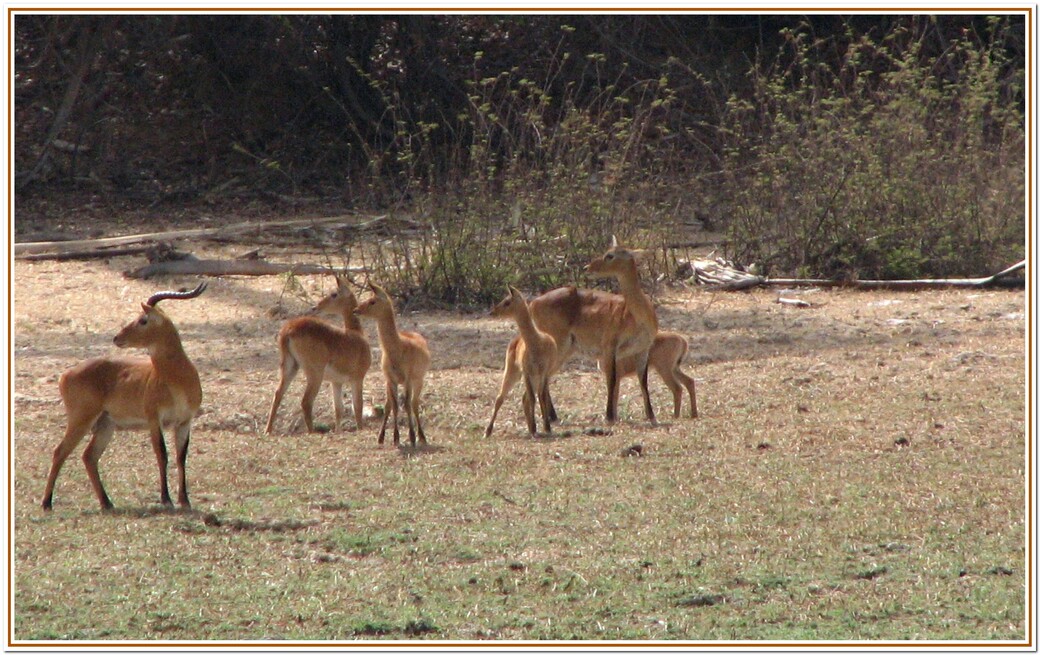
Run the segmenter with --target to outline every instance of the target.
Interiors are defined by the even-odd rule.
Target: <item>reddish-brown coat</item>
[[[45,510],[51,510],[55,483],[64,462],[88,432],[94,433],[83,455],[89,479],[103,509],[109,509],[113,506],[100,479],[98,463],[116,428],[148,429],[160,471],[160,499],[163,504],[172,504],[167,484],[167,454],[162,427],[173,428],[180,482],[179,504],[189,506],[185,469],[191,422],[200,407],[202,391],[198,372],[184,351],[177,328],[164,313],[152,304],[143,303],[141,315],[122,329],[112,341],[120,348],[132,347],[148,349],[149,358],[102,357],[81,362],[64,373],[59,380],[59,387],[67,414],[67,428],[63,438],[54,451],[42,504]],[[185,293],[169,292],[152,296],[151,302],[156,303],[165,298],[193,298],[202,293],[206,284],[200,284],[194,291]]]
[[[311,311],[315,314],[336,314],[342,317],[345,327],[339,328],[313,316],[300,317],[287,321],[279,332],[278,339],[280,355],[280,381],[272,401],[266,428],[266,433],[271,433],[285,391],[302,368],[307,381],[301,403],[306,429],[314,433],[313,405],[322,383],[327,377],[331,383],[336,413],[336,427],[340,425],[345,413],[342,396],[344,382],[351,384],[353,412],[358,429],[363,428],[363,380],[371,365],[371,348],[354,311],[358,305],[356,298],[345,279],[337,277],[337,289],[322,299]]]
[[[375,319],[381,348],[381,366],[386,382],[386,408],[377,443],[383,444],[390,414],[393,414],[394,445],[399,444],[397,387],[403,386],[405,394],[404,402],[409,426],[409,437],[412,445],[416,445],[416,434],[421,443],[427,442],[420,418],[420,400],[425,374],[429,367],[431,358],[429,348],[425,338],[419,333],[408,331],[398,331],[392,300],[383,288],[371,284],[373,294],[354,311],[356,315]]]

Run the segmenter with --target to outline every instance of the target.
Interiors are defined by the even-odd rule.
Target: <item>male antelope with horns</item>
[[[87,360],[66,371],[58,381],[67,416],[67,428],[64,437],[55,449],[42,503],[44,510],[51,510],[55,482],[63,464],[89,430],[93,435],[83,455],[88,476],[102,508],[109,511],[113,507],[99,476],[98,463],[116,428],[133,429],[148,429],[159,467],[160,499],[163,505],[172,505],[167,480],[167,453],[163,432],[163,427],[174,432],[180,483],[178,502],[183,507],[190,507],[185,472],[191,423],[201,404],[202,390],[197,370],[183,350],[178,331],[167,315],[155,306],[162,300],[196,298],[206,289],[206,282],[202,282],[193,291],[181,292],[167,291],[154,294],[142,306],[142,314],[122,329],[113,340],[118,348],[133,347],[147,349],[149,358],[101,357]]]

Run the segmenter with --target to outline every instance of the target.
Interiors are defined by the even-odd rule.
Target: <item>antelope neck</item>
[[[615,276],[619,283],[622,294],[627,297],[641,295],[642,291],[639,284],[639,278],[638,273],[633,266],[621,274]]]
[[[526,307],[518,307],[514,315],[517,324],[520,332],[526,342],[530,342],[529,337],[538,333],[538,331],[533,321],[529,311]]]
[[[620,286],[621,294],[625,299],[627,307],[630,312],[642,314],[647,321],[656,324],[656,313],[650,300],[642,290],[640,286],[637,273],[634,270],[627,275],[617,277]]]
[[[396,325],[396,321],[392,311],[384,315],[379,316],[376,321],[377,325],[377,332],[382,343],[386,345],[399,345],[401,341]]]
[[[148,349],[150,358],[155,362],[181,360],[189,360],[183,349],[179,336],[176,331],[173,331],[162,339],[150,345]]]
[[[354,314],[352,309],[345,309],[342,313],[345,329],[349,331],[361,331],[363,328],[360,319]]]
[[[198,376],[195,367],[184,351],[178,337],[175,334],[149,348],[149,355],[152,363],[152,367],[158,377],[167,380],[189,384],[193,383],[198,384]]]

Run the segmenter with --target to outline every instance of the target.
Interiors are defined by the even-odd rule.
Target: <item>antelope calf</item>
[[[359,319],[354,314],[358,302],[347,281],[337,275],[337,289],[325,297],[310,311],[314,314],[336,314],[342,316],[344,327],[340,329],[317,318],[308,316],[291,319],[284,324],[278,335],[280,358],[280,381],[272,402],[265,431],[270,435],[285,391],[302,368],[307,382],[301,402],[304,419],[308,432],[315,432],[313,417],[314,402],[323,381],[328,378],[331,383],[338,429],[345,413],[343,402],[343,383],[351,384],[354,417],[358,429],[363,428],[363,380],[371,364],[371,351]]]
[[[688,349],[688,340],[677,332],[658,331],[648,354],[648,366],[658,373],[673,394],[673,417],[680,418],[684,386],[690,397],[690,418],[698,418],[698,412],[694,379],[683,372],[680,367]],[[621,378],[636,374],[638,367],[637,356],[628,356],[617,361],[618,375]]]
[[[207,285],[203,281],[191,292],[162,292],[152,295],[142,306],[142,314],[122,329],[113,340],[118,348],[134,347],[148,349],[149,359],[102,357],[85,361],[66,371],[58,381],[67,416],[67,428],[64,437],[55,449],[42,503],[43,510],[51,510],[55,483],[64,462],[89,430],[93,434],[83,455],[88,476],[103,510],[114,508],[99,476],[98,463],[116,428],[137,429],[147,428],[158,463],[160,484],[160,499],[163,505],[172,505],[167,482],[167,456],[163,428],[174,432],[180,482],[179,505],[189,507],[185,468],[192,421],[201,403],[202,391],[197,370],[183,350],[178,331],[167,315],[155,306],[161,301],[168,299],[188,299],[198,297]]]
[[[371,283],[372,295],[355,310],[355,314],[375,320],[381,349],[381,366],[386,382],[386,408],[378,439],[378,444],[383,444],[389,417],[392,411],[394,423],[393,432],[395,446],[400,442],[398,423],[398,386],[404,386],[404,402],[408,422],[410,443],[415,446],[417,433],[419,442],[428,443],[419,417],[420,400],[425,374],[430,364],[430,353],[425,337],[415,332],[397,330],[395,314],[391,297],[380,287]]]
[[[492,415],[485,432],[485,438],[491,435],[497,414],[506,396],[520,377],[524,382],[523,407],[529,433],[534,436],[537,432],[534,405],[536,397],[542,415],[544,432],[551,433],[551,401],[549,391],[549,379],[557,364],[557,345],[553,337],[537,328],[532,320],[527,303],[521,293],[515,287],[509,286],[509,295],[491,310],[490,315],[497,317],[512,316],[515,320],[521,334],[511,342],[507,350],[506,360],[501,387],[495,402]]]

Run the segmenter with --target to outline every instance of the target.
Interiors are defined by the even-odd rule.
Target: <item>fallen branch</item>
[[[41,253],[24,255],[18,258],[29,261],[39,261],[48,260],[61,261],[95,259],[105,259],[113,257],[134,255],[147,253],[155,248],[155,245],[141,245],[118,248],[104,248],[53,253]]]
[[[739,270],[729,262],[722,260],[698,260],[690,263],[696,281],[717,290],[738,290],[761,286],[800,286],[886,290],[915,290],[941,288],[977,288],[998,287],[1019,288],[1024,287],[1025,281],[1023,277],[1008,277],[1013,273],[1026,268],[1024,260],[989,277],[967,278],[888,280],[841,280],[786,278],[770,278]]]
[[[93,239],[19,243],[14,244],[14,254],[17,259],[27,255],[50,252],[61,253],[99,249],[158,241],[167,241],[179,239],[219,238],[256,231],[262,231],[287,227],[305,227],[335,223],[341,223],[347,228],[359,231],[385,231],[391,224],[403,221],[407,224],[413,223],[404,219],[393,219],[388,223],[388,216],[381,216],[359,223],[353,222],[354,216],[335,216],[331,217],[264,222],[245,222],[220,227],[177,230]]]
[[[766,278],[756,274],[738,269],[730,262],[720,259],[713,260],[697,260],[690,262],[693,277],[697,283],[706,285],[725,290],[736,290],[754,287],[763,284]]]
[[[190,258],[167,261],[157,261],[134,270],[125,272],[124,276],[133,279],[146,279],[163,275],[193,275],[214,276],[237,275],[253,276],[276,275],[291,273],[295,275],[319,274],[354,273],[364,272],[368,269],[357,267],[336,268],[310,264],[292,264],[274,263],[261,260],[210,260]]]

